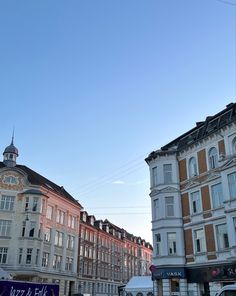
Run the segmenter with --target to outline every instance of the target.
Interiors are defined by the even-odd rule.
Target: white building
[[[77,240],[81,206],[63,187],[59,186],[25,166],[16,164],[16,159],[18,155],[18,150],[14,145],[12,140],[11,144],[5,150],[3,154],[4,158],[3,162],[0,162],[0,266],[17,280],[55,282],[60,283],[60,294],[62,295],[74,292],[77,274],[78,238]]]
[[[172,141],[160,149],[149,154],[146,160],[150,169],[150,173],[152,209],[153,255],[152,275],[155,282],[156,294],[163,295],[213,295],[223,285],[230,282],[236,282],[236,156],[236,103],[230,103],[225,109],[213,116],[207,117],[205,121],[197,123],[195,127]]]

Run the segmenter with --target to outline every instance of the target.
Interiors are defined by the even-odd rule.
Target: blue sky
[[[235,102],[236,92],[236,0],[228,0],[74,0],[66,1],[56,0],[16,1],[0,1],[0,56],[1,140],[0,145],[1,151],[9,144],[13,126],[15,126],[15,144],[21,153],[17,163],[25,164],[58,184],[64,186],[84,207],[90,213],[101,219],[107,218],[112,222],[132,233],[151,242],[151,216],[149,192],[149,172],[144,160],[148,153],[160,147],[194,126],[196,121],[200,121],[224,108],[230,102]]]

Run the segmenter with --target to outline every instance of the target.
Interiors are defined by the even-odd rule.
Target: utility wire
[[[82,190],[96,183],[98,183],[102,182],[108,178],[110,178],[109,179],[115,175],[118,177],[119,177],[120,171],[122,172],[133,167],[137,165],[142,164],[144,165],[144,157],[148,155],[147,154],[143,154],[136,158],[132,160],[131,160],[124,164],[118,167],[111,170],[111,173],[107,173],[96,180],[92,182],[92,181],[86,183],[78,187],[80,188],[77,189],[84,191]]]
[[[106,185],[111,182],[116,180],[118,178],[123,178],[123,177],[133,173],[134,172],[144,168],[144,166],[143,164],[139,164],[135,166],[134,166],[129,169],[128,169],[125,171],[122,172],[124,173],[120,175],[120,172],[119,174],[117,173],[110,177],[108,177],[105,179],[99,182],[93,184],[93,183],[86,189],[83,190],[78,193],[81,197],[81,195],[85,195],[89,193],[93,192],[99,188]]]

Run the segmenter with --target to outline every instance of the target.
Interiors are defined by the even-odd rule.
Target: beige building
[[[213,116],[207,117],[205,121],[196,123],[195,127],[172,141],[160,149],[151,153],[146,159],[150,169],[152,213],[153,247],[154,249],[153,258],[152,275],[156,285],[156,295],[213,295],[222,286],[228,283],[236,283],[236,140],[236,103],[231,103],[223,110]]]
[[[118,287],[128,281],[132,275],[148,272],[151,260],[152,249],[151,245],[143,240],[132,235],[107,221],[97,221],[94,216],[88,216],[85,211],[81,213],[82,206],[63,187],[59,186],[26,166],[17,164],[18,150],[14,145],[13,138],[11,143],[5,150],[3,154],[3,162],[0,162],[0,267],[6,272],[12,275],[14,280],[42,282],[52,282],[60,284],[60,296],[76,294],[81,292],[91,295],[118,295]]]
[[[74,292],[77,275],[77,265],[78,243],[77,235],[79,225],[81,205],[64,189],[25,166],[16,164],[16,159],[18,155],[18,149],[14,146],[13,141],[5,150],[3,154],[4,158],[3,162],[0,162],[0,266],[17,280],[34,281],[56,282],[60,284],[60,294],[62,295]]]

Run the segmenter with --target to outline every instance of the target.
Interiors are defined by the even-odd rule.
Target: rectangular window
[[[174,215],[174,197],[166,197],[165,199],[166,213],[166,217],[173,217]]]
[[[75,224],[76,218],[74,216],[70,215],[68,217],[68,227],[72,227],[70,228],[75,229]]]
[[[161,254],[160,249],[161,236],[159,232],[158,234],[155,234],[155,238],[156,252],[156,256],[160,255]]]
[[[25,211],[28,211],[29,209],[29,198],[27,195],[25,198]]]
[[[172,232],[173,233],[167,233],[168,250],[168,254],[171,255],[177,254],[176,253],[176,233]]]
[[[159,215],[159,199],[156,199],[152,202],[154,203],[153,208],[153,216],[154,220],[158,219]]]
[[[62,247],[63,243],[63,233],[58,231],[56,231],[55,238],[55,245],[58,246]]]
[[[164,179],[164,183],[167,184],[173,183],[172,182],[172,164],[164,164],[163,167]]]
[[[10,235],[11,229],[11,225],[12,221],[8,220],[0,220],[0,236],[7,237],[11,236]]]
[[[8,248],[2,247],[0,247],[0,264],[6,264],[7,262],[7,260]]]
[[[33,199],[32,211],[36,212],[38,208],[38,199],[39,198],[35,197]]]
[[[229,191],[230,195],[230,199],[236,199],[236,172],[229,174],[228,177]]]
[[[203,229],[197,229],[199,230],[195,230],[194,233],[195,245],[195,249],[196,253],[203,252],[207,251],[206,250],[205,240],[204,231]]]
[[[66,213],[61,210],[57,210],[56,222],[60,224],[64,225],[65,214]]]
[[[202,212],[201,211],[201,204],[200,195],[199,191],[195,191],[197,192],[192,192],[191,195],[192,213],[194,214]]]
[[[152,186],[156,186],[157,184],[157,167],[153,167],[155,168],[152,168]]]
[[[75,242],[75,237],[71,235],[68,235],[67,238],[67,247],[68,249],[72,249],[73,251]]]
[[[22,237],[26,236],[25,235],[26,225],[26,221],[23,221],[22,224]]]
[[[53,207],[49,205],[48,204],[46,214],[46,218],[52,220],[53,216]]]
[[[65,269],[68,271],[72,271],[73,269],[73,258],[67,257],[66,258],[66,262]]]
[[[53,269],[60,270],[61,269],[62,257],[63,256],[58,255],[54,255],[53,260]]]
[[[10,196],[2,195],[0,205],[0,210],[7,211],[13,211],[15,198],[14,196]]]
[[[30,222],[29,237],[34,237],[36,225],[36,222],[32,221]]]
[[[33,250],[32,248],[27,248],[26,259],[26,264],[31,264],[32,260],[32,256]]]
[[[212,200],[213,204],[213,208],[215,208],[219,207],[223,205],[223,199],[222,184],[220,183],[213,185],[211,187]]]
[[[220,224],[222,225],[217,225],[216,228],[217,241],[218,249],[221,250],[228,248],[229,248],[228,234],[227,229],[227,224]]]
[[[51,240],[51,228],[46,228],[44,232],[44,241],[46,242],[50,242]]]
[[[48,267],[49,265],[49,253],[45,252],[43,252],[42,261],[42,267]]]
[[[22,263],[23,249],[24,248],[19,248],[19,252],[18,255],[19,253],[18,258],[18,264],[21,264]]]
[[[35,264],[37,266],[39,262],[39,257],[40,251],[38,248],[36,251]]]

